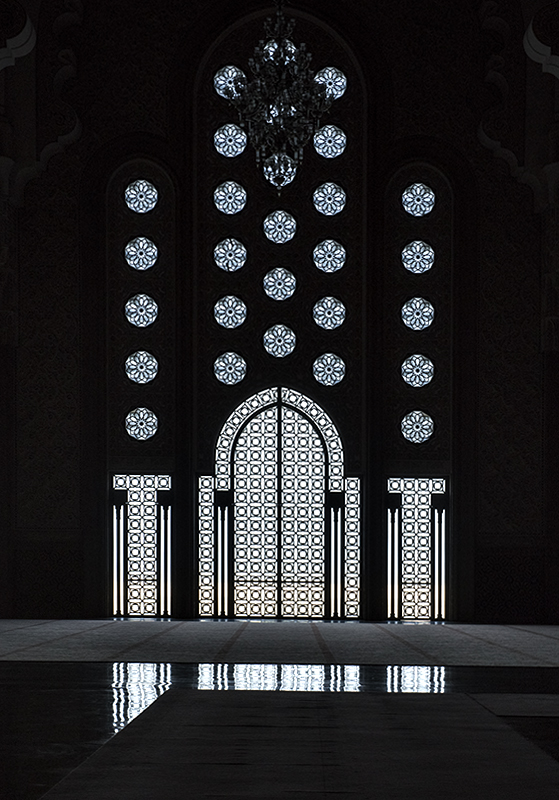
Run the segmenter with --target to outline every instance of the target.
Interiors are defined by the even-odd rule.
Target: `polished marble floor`
[[[559,762],[559,629],[551,627],[465,626],[417,626],[368,624],[207,622],[125,620],[69,621],[0,621],[0,745],[1,749],[0,798],[15,800],[37,800],[95,752],[113,740],[147,709],[157,707],[158,699],[171,693],[244,691],[250,693],[295,693],[301,697],[319,694],[431,696],[435,707],[441,695],[461,695],[485,710],[493,718],[504,722]],[[199,658],[185,661],[195,652]]]

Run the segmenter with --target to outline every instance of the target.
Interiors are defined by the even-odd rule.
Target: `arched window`
[[[360,555],[360,478],[345,478],[343,446],[337,431],[329,416],[313,401],[293,389],[273,388],[254,395],[235,409],[220,433],[215,453],[215,475],[199,478],[200,531],[200,615],[205,616],[359,617]]]

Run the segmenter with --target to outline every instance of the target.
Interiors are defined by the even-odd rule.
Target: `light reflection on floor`
[[[366,690],[363,684],[362,667],[355,665],[278,664],[230,664],[201,663],[197,665],[198,673],[196,688],[200,690],[229,690],[323,692],[357,692]],[[113,729],[116,734],[172,686],[172,664],[164,663],[114,662],[113,667]],[[443,693],[445,689],[445,666],[392,666],[386,668],[386,693]]]

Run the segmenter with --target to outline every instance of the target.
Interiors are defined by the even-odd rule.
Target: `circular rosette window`
[[[320,243],[314,248],[313,255],[314,264],[319,269],[328,273],[334,272],[340,269],[344,266],[346,258],[346,252],[344,246],[333,240],[327,239]]]
[[[272,270],[266,274],[263,280],[263,285],[265,293],[272,299],[277,300],[286,300],[294,294],[296,287],[296,278],[290,271],[284,268],[279,267]]]
[[[332,386],[339,383],[344,379],[346,370],[345,363],[340,357],[332,353],[325,353],[317,358],[313,365],[313,374],[318,383],[327,386]]]
[[[422,183],[414,183],[406,188],[402,194],[402,204],[405,211],[409,214],[416,217],[423,216],[431,212],[434,207],[435,201],[435,194],[431,188]]]
[[[333,67],[325,67],[317,72],[313,80],[326,87],[326,97],[331,100],[339,99],[345,93],[347,86],[347,80],[343,72],[337,68]]]
[[[346,193],[340,186],[332,182],[326,182],[317,188],[313,194],[313,202],[316,209],[319,213],[328,216],[332,216],[338,214],[344,209],[346,202]]]
[[[227,238],[218,243],[214,249],[214,259],[217,266],[225,271],[235,271],[243,267],[247,258],[247,251],[245,246],[240,242],[233,238]]]
[[[218,129],[214,135],[214,145],[218,153],[229,158],[235,157],[243,153],[246,147],[247,141],[246,133],[238,126],[234,124],[226,124]]]
[[[282,210],[278,210],[268,215],[263,222],[264,233],[269,240],[275,243],[285,243],[293,239],[296,232],[296,220],[292,215]]]
[[[127,415],[125,421],[125,428],[130,437],[139,440],[146,440],[154,436],[158,428],[158,418],[152,411],[146,408],[136,408]]]
[[[263,342],[265,350],[271,355],[279,358],[284,357],[292,353],[296,344],[296,334],[289,328],[281,323],[273,326],[266,331],[263,337]]]
[[[402,320],[407,327],[413,330],[422,330],[428,327],[432,324],[434,317],[434,308],[431,303],[423,298],[415,297],[406,302],[401,310]]]
[[[430,359],[420,354],[414,354],[405,359],[401,366],[401,372],[403,380],[411,386],[418,388],[426,385],[430,383],[434,374],[434,364]]]
[[[318,326],[328,330],[334,329],[342,325],[345,320],[346,313],[346,309],[343,303],[335,297],[324,297],[315,304],[313,310],[313,317],[315,322]]]
[[[137,270],[146,270],[154,266],[158,257],[158,250],[156,245],[149,239],[145,237],[137,237],[128,242],[125,248],[125,259],[129,266]]]
[[[153,355],[146,351],[137,351],[129,356],[126,360],[125,365],[125,371],[129,379],[136,383],[144,384],[153,380],[156,376],[158,372],[158,361]]]
[[[233,215],[242,211],[246,205],[247,197],[245,189],[239,184],[233,181],[226,181],[218,186],[214,192],[214,202],[217,209],[223,213],[229,215]]]
[[[322,157],[330,159],[340,156],[345,150],[347,140],[346,135],[341,129],[333,125],[326,125],[315,132],[313,141],[316,152]]]
[[[416,410],[409,413],[402,419],[401,426],[402,435],[409,441],[417,444],[424,443],[432,436],[434,428],[434,423],[432,418],[424,412],[419,410]]]
[[[153,210],[158,200],[158,192],[154,185],[148,181],[143,179],[139,179],[128,185],[125,191],[125,202],[129,209],[137,213],[146,213]]]
[[[214,87],[217,94],[226,99],[234,99],[239,97],[241,93],[240,89],[246,85],[246,76],[244,72],[235,66],[231,65],[227,65],[216,72],[214,79]]]
[[[247,368],[246,362],[242,356],[234,352],[227,352],[216,358],[214,365],[214,376],[222,383],[228,385],[233,385],[238,383],[243,380],[246,374]]]
[[[158,315],[158,307],[156,301],[148,295],[144,294],[137,294],[130,298],[125,305],[125,314],[128,321],[133,325],[137,327],[146,327],[152,324],[156,319]]]
[[[433,248],[429,245],[422,241],[413,241],[406,246],[402,251],[401,257],[403,266],[410,272],[418,274],[425,272],[432,268],[435,256]]]
[[[246,318],[247,312],[247,308],[244,302],[235,296],[231,295],[222,298],[214,304],[214,316],[219,325],[226,328],[236,328],[243,324]]]

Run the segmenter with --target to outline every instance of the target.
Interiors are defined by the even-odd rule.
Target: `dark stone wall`
[[[76,142],[61,147],[27,187],[17,218],[19,331],[15,393],[5,400],[15,415],[16,451],[3,436],[14,467],[9,472],[15,506],[6,516],[13,552],[3,614],[25,617],[79,617],[106,614],[106,470],[104,312],[104,183],[121,163],[134,158],[157,158],[176,176],[181,204],[176,233],[187,256],[192,142],[191,100],[183,92],[192,87],[202,56],[220,31],[236,21],[237,5],[215,2],[95,2],[64,27],[60,21],[65,8],[61,0],[42,3],[36,54],[37,97],[28,97],[36,112],[36,127],[28,132],[38,150],[58,141],[78,118],[82,132]],[[511,176],[508,166],[480,143],[479,126],[521,151],[524,145],[525,57],[522,47],[523,23],[515,4],[498,5],[511,36],[507,39],[489,31],[476,3],[421,2],[382,0],[345,4],[307,0],[296,9],[326,22],[346,40],[362,66],[370,92],[368,113],[375,126],[376,152],[370,163],[370,209],[376,211],[391,169],[430,153],[449,165],[448,179],[465,204],[456,263],[462,271],[455,279],[463,294],[454,298],[460,323],[453,365],[456,416],[452,433],[452,481],[459,501],[455,507],[454,617],[483,622],[534,622],[546,620],[545,586],[554,576],[544,572],[545,551],[542,529],[542,363],[539,348],[540,312],[540,219],[534,212],[531,191]],[[498,71],[508,86],[507,102],[487,77],[489,69]],[[260,13],[261,3],[245,3],[243,13]],[[192,433],[184,426],[182,442]]]

